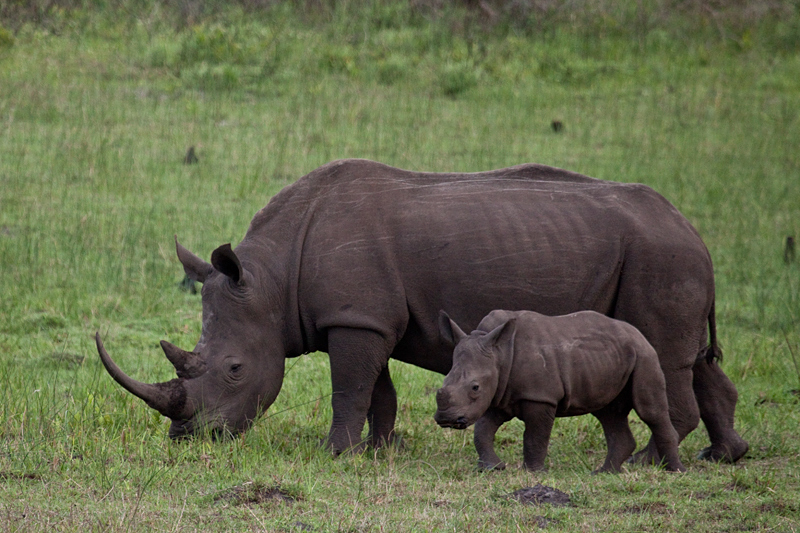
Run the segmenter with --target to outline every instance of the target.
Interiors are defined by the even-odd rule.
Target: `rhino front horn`
[[[99,332],[96,335],[96,343],[99,355],[104,366],[113,379],[128,391],[146,402],[148,406],[156,410],[165,416],[175,420],[181,420],[188,417],[184,414],[186,403],[186,391],[182,380],[175,379],[168,382],[152,384],[140,382],[129,377],[114,363],[104,348]]]
[[[162,340],[160,343],[165,355],[175,368],[179,378],[184,378],[188,379],[195,378],[206,372],[206,364],[196,353],[183,350],[176,346],[166,341]]]

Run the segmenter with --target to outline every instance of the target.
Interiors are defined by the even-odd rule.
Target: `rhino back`
[[[551,317],[529,312],[513,313],[518,316],[512,375],[506,394],[507,401],[516,402],[524,399],[557,405],[557,416],[573,416],[593,412],[607,405],[623,390],[630,378],[643,344],[649,347],[643,336],[634,328],[628,324],[591,311],[584,311],[563,316]]]
[[[586,308],[608,313],[613,304],[621,268],[630,247],[677,247],[697,253],[705,250],[690,225],[666,200],[645,186],[607,182],[540,165],[523,165],[494,171],[466,174],[413,173],[366,160],[343,160],[321,167],[280,193],[253,219],[247,239],[288,239],[295,254],[285,261],[287,270],[297,269],[297,306],[311,349],[324,349],[325,329],[336,326],[378,330],[397,345],[393,357],[444,373],[450,368],[450,351],[440,342],[435,320],[440,309],[446,310],[457,322],[472,329],[492,309],[531,309],[555,316]]]

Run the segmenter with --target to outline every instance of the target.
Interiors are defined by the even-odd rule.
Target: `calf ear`
[[[440,310],[439,317],[439,328],[441,337],[450,344],[454,346],[464,338],[467,336],[455,322],[449,317],[445,311]]]
[[[201,283],[205,282],[207,277],[214,268],[210,265],[185,248],[179,243],[176,234],[175,239],[176,248],[178,257],[183,266],[186,276],[193,280]]]
[[[211,261],[214,268],[228,277],[237,284],[244,278],[244,271],[239,259],[231,247],[230,243],[221,246],[212,252]]]
[[[516,318],[511,318],[485,335],[482,340],[487,346],[495,348],[505,354],[513,354],[515,334],[516,332]]]

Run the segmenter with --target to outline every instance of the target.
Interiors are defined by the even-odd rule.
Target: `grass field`
[[[542,26],[507,23],[484,29],[479,18],[459,11],[417,13],[400,4],[364,1],[366,15],[333,8],[304,12],[289,3],[254,13],[233,9],[182,19],[155,1],[119,12],[54,10],[41,20],[0,19],[0,528],[9,531],[499,531],[797,531],[800,525],[800,255],[793,263],[783,260],[786,236],[800,237],[800,13],[795,2],[779,17],[694,20],[610,11],[569,24],[555,17]],[[317,353],[289,361],[282,393],[264,418],[239,440],[170,442],[166,420],[112,382],[96,356],[92,335],[99,330],[116,361],[134,377],[153,382],[173,377],[157,342],[163,338],[190,350],[200,334],[200,298],[178,288],[183,273],[174,252],[173,235],[205,259],[219,244],[241,240],[251,217],[281,188],[328,160],[359,156],[414,170],[477,171],[532,161],[557,166],[605,179],[647,183],[672,201],[697,227],[712,253],[717,279],[717,318],[726,371],[740,391],[736,425],[751,450],[737,465],[710,464],[694,458],[709,441],[702,425],[681,444],[681,457],[690,472],[678,476],[636,465],[619,475],[589,476],[606,454],[602,432],[593,417],[556,420],[546,474],[521,471],[522,424],[509,422],[498,434],[498,452],[510,465],[505,472],[477,473],[470,432],[443,431],[433,422],[434,394],[443,377],[400,363],[391,363],[399,398],[398,429],[405,446],[334,458],[317,446],[331,420],[328,357]],[[508,492],[540,482],[571,496],[572,507],[528,506],[508,499]],[[188,146],[195,146],[199,164],[182,164]],[[646,427],[633,417],[638,442],[646,441]]]

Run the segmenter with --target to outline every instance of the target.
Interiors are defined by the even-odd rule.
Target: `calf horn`
[[[186,391],[182,380],[175,379],[168,382],[152,384],[140,382],[129,377],[114,363],[104,348],[99,332],[96,333],[96,343],[99,355],[104,366],[113,379],[128,391],[146,402],[148,406],[156,410],[166,417],[179,420],[186,418],[184,411],[186,404]]]
[[[160,343],[165,355],[175,368],[179,378],[191,379],[202,375],[206,370],[206,363],[194,352],[188,352],[166,341],[162,340]]]

